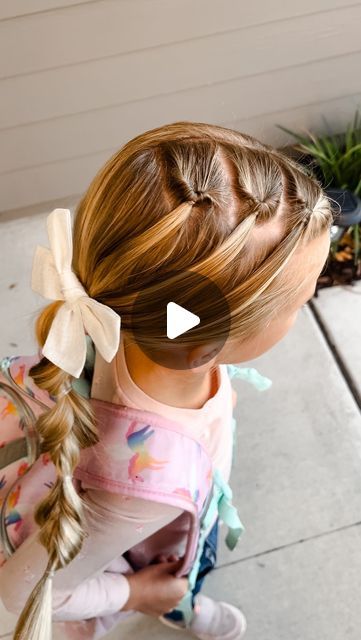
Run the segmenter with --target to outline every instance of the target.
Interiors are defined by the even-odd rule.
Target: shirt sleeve
[[[80,552],[66,567],[56,572],[53,579],[52,598],[53,620],[79,620],[116,613],[123,608],[129,598],[129,583],[125,575],[120,572],[127,564],[122,554],[178,517],[183,511],[173,506],[88,488],[82,492],[82,498],[86,505],[85,512],[87,536]],[[38,540],[38,530],[27,538],[0,569],[0,595],[6,609],[16,614],[20,614],[33,588],[44,572],[48,559],[46,550]]]

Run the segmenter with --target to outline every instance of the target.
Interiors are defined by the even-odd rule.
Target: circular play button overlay
[[[209,356],[203,352],[202,364],[215,357],[225,344],[230,330],[230,313],[229,306],[219,287],[210,278],[190,270],[163,274],[156,283],[149,287],[145,287],[137,296],[133,304],[131,316],[131,336],[137,345],[149,359],[162,366],[180,370],[189,368],[189,352],[196,347],[209,347]]]

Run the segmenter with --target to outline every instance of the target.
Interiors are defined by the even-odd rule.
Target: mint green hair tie
[[[260,391],[265,390],[272,386],[272,380],[266,377],[261,375],[255,368],[245,367],[241,367],[231,364],[227,364],[228,371],[231,379],[232,377],[239,378],[245,380],[254,386]]]

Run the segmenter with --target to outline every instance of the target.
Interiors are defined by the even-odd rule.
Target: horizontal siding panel
[[[209,0],[125,0],[100,0],[95,2],[37,15],[31,15],[9,21],[0,22],[0,77],[7,77],[87,61],[178,41],[201,37],[238,28],[244,28],[263,23],[339,8],[344,8],[351,4],[348,0],[304,0],[300,3],[292,3],[279,0],[244,2],[237,0],[213,0],[210,7]]]
[[[230,32],[191,41],[124,55],[0,81],[1,102],[0,113],[0,128],[14,127],[18,125],[110,106],[195,87],[233,79],[349,53],[360,49],[359,34],[361,19],[361,5],[340,11],[331,11],[315,16],[306,16],[293,20],[286,20],[243,30]],[[279,41],[283,46],[274,46]]]
[[[347,126],[354,118],[357,108],[361,109],[361,93],[351,95],[346,95],[333,100],[309,104],[290,110],[281,110],[253,118],[241,119],[234,119],[224,123],[224,126],[253,135],[263,141],[276,147],[280,147],[295,143],[295,139],[278,128],[278,124],[298,132],[313,131],[320,135],[327,134],[329,130],[322,116],[325,116],[328,124],[334,132],[344,132]]]
[[[81,194],[101,167],[111,155],[112,151],[105,151],[86,157],[75,158],[61,162],[39,167],[6,175],[0,176],[1,204],[2,211],[7,211],[47,201],[57,200],[75,194]]]
[[[101,110],[97,110],[6,130],[0,131],[0,173],[84,155],[93,154],[112,147],[125,138],[147,128],[171,121],[185,119],[216,122],[260,116],[268,112],[293,109],[308,103],[335,99],[341,95],[355,94],[360,90],[359,71],[361,63],[361,52],[354,54],[296,67],[277,70],[272,73],[267,73],[143,100]]]
[[[0,5],[0,20],[12,18],[30,14],[37,12],[50,10],[67,7],[71,5],[88,2],[90,0],[1,0]]]
[[[149,123],[138,123],[138,129],[123,134],[123,140],[119,139],[117,146],[97,154],[58,162],[5,175],[0,175],[1,206],[3,211],[15,209],[57,200],[56,206],[62,206],[61,198],[77,197],[83,193],[96,173],[117,149],[135,135],[144,131],[151,126],[155,126],[155,122]],[[322,133],[324,125],[320,114],[327,114],[327,119],[335,131],[342,131],[353,118],[355,110],[361,103],[361,92],[352,96],[347,96],[324,102],[310,104],[290,110],[285,110],[245,119],[234,119],[229,121],[210,119],[205,121],[221,124],[250,134],[269,144],[279,147],[293,142],[292,138],[277,128],[276,123],[295,130],[308,129]],[[156,124],[172,121],[168,118]],[[67,200],[64,206],[69,206]]]

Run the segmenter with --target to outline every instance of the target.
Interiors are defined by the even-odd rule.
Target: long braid
[[[52,576],[54,572],[70,563],[80,550],[86,535],[83,502],[76,490],[71,479],[74,470],[78,463],[80,449],[96,444],[99,439],[91,404],[74,390],[61,396],[62,391],[67,388],[73,378],[45,358],[28,371],[38,387],[44,389],[53,397],[60,396],[49,411],[43,413],[37,418],[36,428],[40,436],[42,453],[48,452],[56,468],[57,478],[49,493],[36,507],[34,518],[40,528],[39,540],[46,549],[49,557],[45,572],[32,591],[18,620],[14,634],[14,640],[51,640],[52,596]],[[39,343],[44,345],[51,318],[60,303],[54,303],[45,308],[37,320],[36,330]]]

